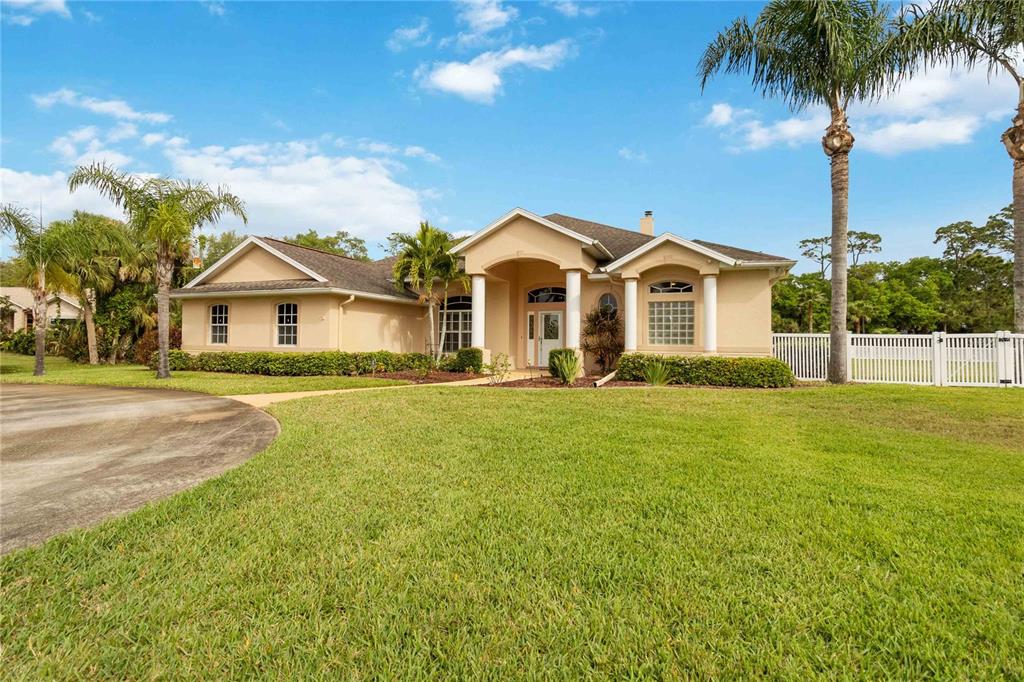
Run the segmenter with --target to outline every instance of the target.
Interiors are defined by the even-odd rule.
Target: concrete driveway
[[[0,385],[0,553],[34,544],[69,529],[87,526],[137,508],[150,501],[184,490],[239,464],[266,447],[278,432],[278,423],[266,413],[233,400],[194,393],[148,389],[8,384]]]

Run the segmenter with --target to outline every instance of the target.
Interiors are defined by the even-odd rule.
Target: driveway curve
[[[265,448],[276,436],[280,426],[266,413],[237,401],[202,394],[169,390],[76,386],[3,384],[0,388],[0,553],[31,545],[65,531],[94,524],[195,485],[238,465]]]

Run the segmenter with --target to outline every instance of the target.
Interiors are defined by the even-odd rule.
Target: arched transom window
[[[277,345],[282,346],[297,346],[298,317],[298,307],[296,303],[281,303],[276,306],[276,321]]]
[[[655,283],[650,285],[649,290],[651,294],[670,294],[693,293],[693,284],[688,282],[680,281],[670,280]]]
[[[439,329],[443,327],[444,333],[442,340],[442,352],[449,353],[455,352],[462,348],[467,348],[471,346],[472,304],[472,296],[461,295],[448,297],[439,311]]]
[[[530,290],[527,295],[527,303],[564,303],[566,300],[566,291],[564,287],[544,287]]]
[[[610,316],[613,316],[617,314],[618,304],[616,297],[610,293],[605,293],[600,298],[598,304],[598,309]]]

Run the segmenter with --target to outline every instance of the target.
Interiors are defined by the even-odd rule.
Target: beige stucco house
[[[552,348],[579,348],[583,317],[598,306],[610,306],[623,318],[626,350],[668,354],[771,355],[771,286],[795,264],[791,259],[666,233],[656,236],[650,211],[641,219],[639,232],[556,214],[541,216],[517,208],[457,244],[452,251],[461,257],[472,284],[469,291],[449,291],[444,351],[471,346],[484,349],[487,355],[505,353],[515,367],[545,366]],[[391,276],[393,259],[363,262],[265,237],[251,237],[173,295],[183,306],[183,350],[194,352],[220,350],[315,351],[322,350],[424,352],[431,347],[426,307],[412,291],[396,289]]]
[[[6,312],[0,323],[9,331],[15,331],[33,328],[34,321],[34,300],[32,290],[24,287],[0,287],[0,296],[6,296],[10,300],[12,310]],[[47,319],[51,321],[79,319],[82,313],[81,305],[77,298],[61,293],[50,295],[47,302]]]

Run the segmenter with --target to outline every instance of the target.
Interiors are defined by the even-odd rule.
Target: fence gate
[[[914,384],[944,386],[1009,386],[1024,387],[1024,335],[1001,331],[989,334],[951,334],[943,333],[898,335],[878,334],[848,334],[848,375],[852,382]],[[801,380],[826,380],[829,355],[829,334],[781,334],[773,334],[773,354],[792,368],[795,376]]]

